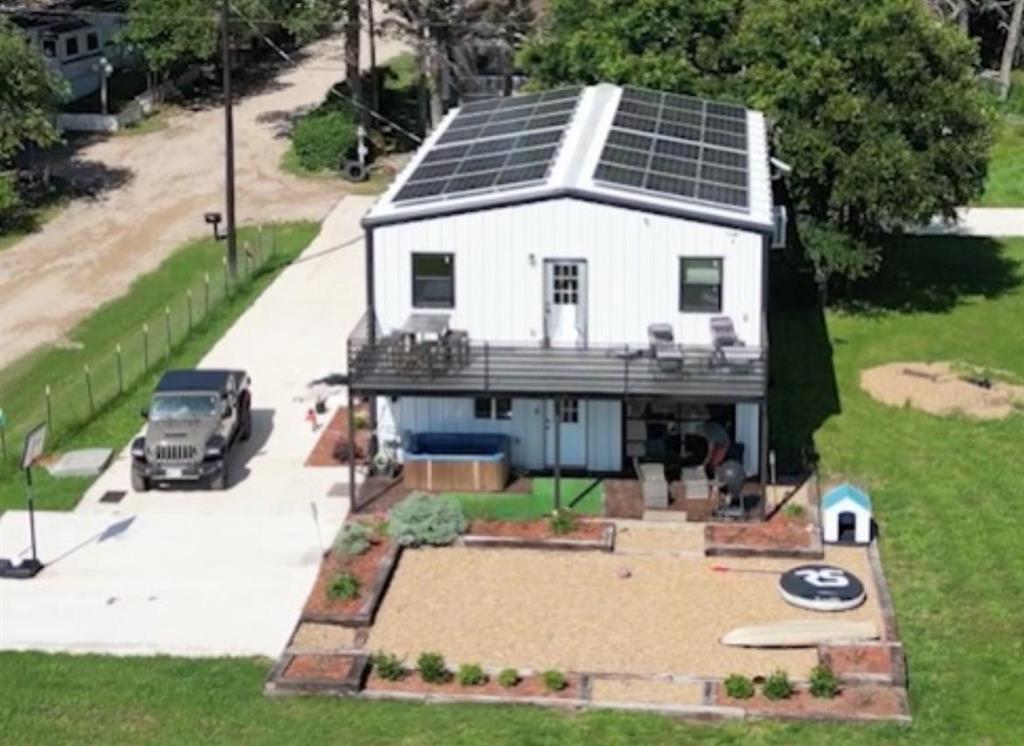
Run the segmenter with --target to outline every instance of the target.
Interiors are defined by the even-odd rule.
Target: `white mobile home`
[[[366,219],[368,313],[349,339],[349,369],[353,392],[375,397],[378,439],[404,444],[417,433],[500,433],[509,436],[511,466],[524,470],[544,470],[558,464],[591,472],[622,472],[634,461],[659,460],[680,450],[680,440],[712,420],[728,433],[731,451],[750,476],[765,472],[766,262],[773,226],[766,133],[763,115],[732,104],[605,84],[468,104],[448,115]]]

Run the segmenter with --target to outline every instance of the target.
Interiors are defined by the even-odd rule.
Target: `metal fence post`
[[[52,406],[52,391],[50,385],[48,384],[44,388],[45,400],[46,417],[48,432],[53,433]]]
[[[143,332],[143,343],[144,365],[144,372],[148,372],[149,366],[149,348],[148,323],[144,323],[142,328]]]
[[[122,347],[119,342],[116,346],[116,351],[117,369],[119,389],[119,394],[124,394],[123,364],[122,359]]]
[[[172,346],[172,340],[170,316],[170,311],[169,306],[165,306],[165,324],[168,356],[169,358]]]
[[[91,416],[95,414],[95,404],[89,366],[86,363],[83,367],[90,409],[90,414]]]
[[[186,292],[187,300],[187,330],[189,334],[191,333],[193,324],[192,293],[190,287]]]

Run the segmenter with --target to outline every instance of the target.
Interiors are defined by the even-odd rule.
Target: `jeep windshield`
[[[219,415],[219,396],[211,394],[167,394],[154,396],[150,407],[149,416],[150,421],[194,420]]]

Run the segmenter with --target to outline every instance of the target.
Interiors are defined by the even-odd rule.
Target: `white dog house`
[[[872,531],[872,507],[869,495],[855,486],[845,483],[827,491],[822,500],[822,516],[824,540],[827,543],[848,543],[865,544],[870,543]]]

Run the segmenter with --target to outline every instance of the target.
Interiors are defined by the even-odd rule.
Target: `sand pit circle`
[[[1016,412],[1024,412],[1024,387],[992,379],[988,388],[973,382],[986,378],[985,374],[969,367],[948,362],[894,362],[861,371],[860,386],[875,399],[890,406],[910,406],[935,415],[963,414],[980,419],[1002,419]]]

